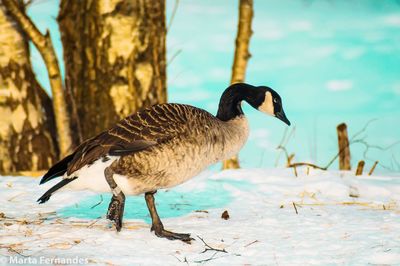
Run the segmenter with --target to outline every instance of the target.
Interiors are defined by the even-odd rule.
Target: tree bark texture
[[[252,28],[251,28],[253,16],[253,0],[240,0],[239,7],[239,15],[238,30],[236,40],[234,60],[232,68],[231,84],[237,83],[244,82],[245,78],[246,70],[248,61],[251,56],[249,50],[249,46],[250,40],[252,33]],[[223,162],[223,169],[236,169],[240,167],[239,163],[238,156],[232,158]]]
[[[66,66],[66,76],[69,92],[79,118],[79,127],[82,131],[83,139],[89,138],[108,128],[122,118],[134,112],[157,103],[166,102],[166,53],[165,0],[146,1],[142,0],[82,0],[78,1],[62,0],[58,19],[64,48],[64,59]]]
[[[45,36],[39,31],[30,19],[21,9],[15,0],[2,0],[3,3],[7,10],[20,27],[37,48],[44,60],[47,70],[52,91],[53,107],[55,114],[55,118],[58,140],[60,151],[60,156],[63,157],[71,152],[73,146],[70,129],[70,123],[69,114],[66,107],[65,96],[59,66],[49,33],[48,31]]]
[[[34,171],[48,169],[57,159],[57,148],[55,136],[54,119],[51,101],[49,97],[36,81],[29,59],[28,41],[22,30],[7,12],[3,2],[0,0],[0,110],[0,173],[5,174],[10,174],[23,171]]]

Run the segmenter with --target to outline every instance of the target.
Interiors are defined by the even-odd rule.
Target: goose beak
[[[275,116],[289,126],[291,125],[290,121],[287,118],[283,110],[283,108],[281,111],[275,114]]]

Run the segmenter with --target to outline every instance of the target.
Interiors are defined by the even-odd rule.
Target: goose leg
[[[158,215],[155,205],[154,194],[157,192],[156,191],[150,192],[145,193],[145,197],[146,203],[150,213],[152,220],[152,224],[151,231],[154,231],[157,236],[161,238],[166,238],[170,240],[179,240],[183,241],[187,243],[191,243],[189,242],[194,239],[190,237],[190,234],[176,233],[169,231],[165,230],[163,225]]]
[[[120,231],[122,226],[122,222],[124,210],[125,200],[125,196],[121,190],[116,183],[113,177],[114,172],[111,168],[107,167],[104,172],[106,180],[110,187],[113,194],[111,201],[109,205],[107,214],[107,218],[115,223],[116,229],[118,231]]]

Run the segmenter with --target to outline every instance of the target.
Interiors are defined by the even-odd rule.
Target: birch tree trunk
[[[7,12],[1,0],[0,1],[0,110],[0,173],[7,174],[24,171],[35,171],[48,169],[57,159],[57,148],[55,140],[54,117],[50,99],[37,82],[34,76],[29,60],[28,42],[20,27],[10,16]]]
[[[71,124],[65,101],[65,96],[58,62],[52,42],[49,31],[44,35],[40,32],[23,10],[16,0],[2,0],[3,5],[5,6],[7,11],[18,24],[20,28],[33,43],[40,53],[45,63],[52,91],[52,97],[53,109],[55,112],[55,119],[57,132],[58,142],[60,150],[60,156],[63,157],[69,154],[72,150],[73,146],[70,128],[70,124]]]
[[[80,127],[84,140],[108,128],[122,118],[136,111],[154,104],[166,102],[166,53],[165,0],[100,0],[96,1],[84,0],[76,1],[62,0],[58,19],[64,48],[64,59],[66,66],[66,77],[70,94],[80,121]]]
[[[249,52],[249,45],[252,32],[251,26],[252,22],[253,14],[253,0],[240,0],[239,7],[239,16],[238,29],[236,41],[235,52],[234,60],[232,68],[231,84],[237,83],[244,82],[248,60],[252,56]],[[223,169],[236,169],[240,167],[238,159],[238,156],[236,156],[223,162]]]

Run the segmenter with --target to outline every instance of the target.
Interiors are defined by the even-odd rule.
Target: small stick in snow
[[[214,248],[207,244],[201,237],[197,235],[197,236],[204,244],[206,246],[204,251],[200,253],[204,253],[211,250],[219,252],[228,253],[225,249],[222,249]]]
[[[93,209],[98,206],[103,202],[103,197],[104,196],[100,195],[100,202],[97,203],[90,208]]]
[[[215,252],[211,257],[203,260],[193,261],[196,263],[201,263],[209,261],[214,259],[215,255],[219,252]]]
[[[368,175],[372,175],[372,174],[374,171],[378,163],[378,161],[375,161],[375,162],[369,172]]]
[[[296,166],[293,166],[295,176],[298,177],[297,170]]]
[[[195,210],[195,212],[202,213],[210,213],[206,210]]]
[[[9,199],[7,200],[10,202],[11,202],[16,198],[26,193],[24,192],[22,192],[20,193],[16,195],[15,195]]]
[[[293,202],[291,203],[293,204],[296,214],[298,214],[298,211],[295,203]]]
[[[365,161],[361,160],[362,161],[359,161],[355,175],[357,176],[362,175],[364,166],[365,165]]]
[[[250,243],[245,245],[244,247],[247,247],[260,241],[256,240]]]
[[[100,219],[96,219],[96,220],[88,225],[87,228],[91,228],[92,227],[99,221],[100,221]]]

